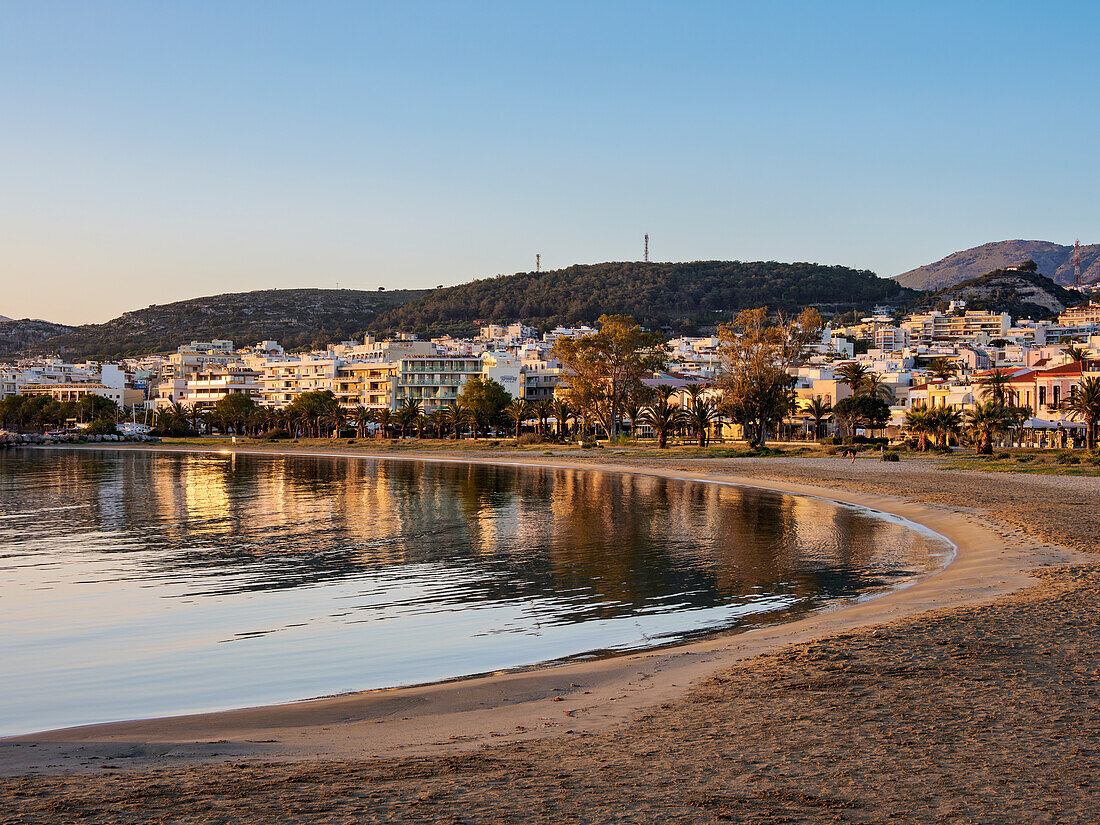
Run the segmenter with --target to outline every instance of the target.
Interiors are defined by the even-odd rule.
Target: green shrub
[[[1063,465],[1075,465],[1080,464],[1080,457],[1071,452],[1066,451],[1060,454],[1057,459],[1058,464]]]
[[[527,446],[540,444],[543,440],[541,436],[536,433],[523,433],[516,440],[517,446]]]
[[[1024,454],[1016,456],[1016,461],[1020,463],[1027,463],[1032,461],[1035,459],[1035,455],[1031,454]]]
[[[280,429],[274,429],[268,430],[260,434],[259,438],[263,440],[273,440],[288,439],[291,435],[284,429],[278,428]]]
[[[1011,458],[1011,454],[1006,451],[997,452],[993,457],[998,460],[1007,459]]]
[[[882,460],[886,462],[899,462],[900,458],[897,452],[891,451],[887,451],[882,456]]]

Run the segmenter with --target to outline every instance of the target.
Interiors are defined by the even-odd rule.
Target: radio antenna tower
[[[540,272],[541,262],[541,256],[538,252],[536,255],[536,273]]]
[[[644,237],[644,262],[648,263],[649,259],[648,250],[649,236],[647,232]]]
[[[1078,238],[1074,245],[1074,256],[1073,260],[1074,264],[1074,279],[1073,283],[1075,288],[1080,288],[1081,284],[1080,242]]]

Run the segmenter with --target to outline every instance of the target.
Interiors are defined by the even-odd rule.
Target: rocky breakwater
[[[78,432],[70,433],[48,433],[44,434],[30,433],[29,434],[0,430],[0,449],[13,447],[67,443],[116,442],[159,442],[159,438],[146,435],[129,435],[107,434],[86,435]]]

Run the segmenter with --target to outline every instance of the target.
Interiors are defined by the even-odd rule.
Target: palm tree
[[[958,372],[958,368],[956,363],[950,359],[945,357],[938,357],[930,360],[926,369],[926,373],[942,381],[947,381],[953,378]]]
[[[346,410],[339,406],[333,406],[326,409],[320,417],[319,422],[330,433],[330,437],[339,437],[339,432],[347,421],[348,415]]]
[[[894,400],[894,393],[890,386],[884,383],[880,375],[874,372],[868,372],[867,376],[863,384],[863,394],[883,400],[889,404]]]
[[[821,437],[821,425],[823,421],[832,416],[833,411],[831,403],[821,395],[817,395],[806,404],[805,411],[809,413],[814,419],[814,436],[815,440]]]
[[[952,435],[957,438],[963,424],[963,415],[954,405],[947,406],[933,407],[929,410],[929,420],[938,446],[949,447]]]
[[[1087,447],[1090,451],[1095,448],[1097,443],[1097,427],[1100,420],[1100,378],[1094,377],[1084,377],[1079,385],[1075,387],[1070,400],[1069,409],[1071,417],[1084,419],[1086,426],[1086,437]]]
[[[383,439],[387,437],[387,432],[393,424],[395,419],[393,412],[389,407],[377,409],[374,418],[379,425]]]
[[[930,409],[925,407],[919,407],[908,410],[905,417],[905,428],[917,438],[920,451],[926,451],[928,436],[935,433],[935,423]]]
[[[401,427],[401,433],[402,437],[407,436],[407,429],[415,423],[422,413],[420,402],[413,398],[406,398],[396,415],[396,419]]]
[[[539,432],[540,436],[545,437],[547,426],[547,422],[554,412],[553,404],[548,400],[543,399],[536,402],[532,406],[532,412],[539,422]]]
[[[457,440],[461,438],[461,433],[473,418],[471,412],[467,406],[457,400],[441,411],[441,417],[444,423],[453,430],[454,436]]]
[[[564,441],[569,429],[569,422],[574,416],[573,410],[569,402],[563,399],[555,399],[553,403],[553,415],[557,423],[557,434],[559,439]]]
[[[671,397],[675,392],[672,387],[663,384],[658,386],[656,399],[642,410],[640,414],[640,420],[644,423],[652,426],[657,435],[659,449],[666,449],[668,433],[679,425],[682,419],[682,411],[678,404],[671,404]]]
[[[442,410],[437,409],[430,412],[425,415],[425,426],[434,432],[436,438],[442,438],[442,429],[444,425],[443,420]]]
[[[1063,349],[1063,353],[1069,357],[1072,362],[1083,362],[1088,356],[1088,351],[1074,343],[1070,343],[1067,347]]]
[[[531,409],[529,404],[523,399],[515,399],[505,408],[504,413],[507,417],[513,421],[515,425],[515,435],[518,440],[522,425],[525,420],[531,417]]]
[[[685,418],[691,426],[697,439],[698,446],[702,448],[707,446],[708,438],[708,429],[715,418],[717,405],[715,400],[703,397],[701,393],[693,397],[689,393],[689,406]]]
[[[853,396],[857,396],[863,394],[863,390],[870,374],[866,366],[859,363],[853,362],[842,365],[837,371],[837,375],[841,381],[849,386]]]
[[[1002,407],[1007,404],[1010,388],[1011,377],[1007,372],[995,368],[993,371],[979,378],[978,383],[980,389],[979,394],[984,401],[992,401]]]
[[[372,419],[372,413],[370,409],[365,406],[360,404],[352,410],[352,417],[355,421],[357,432],[359,438],[365,438],[367,427]]]
[[[977,452],[986,455],[992,455],[992,441],[994,434],[1005,429],[1004,407],[994,401],[988,401],[979,404],[967,413],[967,423],[973,432]]]

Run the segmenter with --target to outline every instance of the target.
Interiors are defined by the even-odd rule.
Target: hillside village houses
[[[192,341],[170,355],[125,359],[117,364],[67,363],[57,358],[31,359],[0,366],[0,394],[47,394],[64,401],[90,393],[110,398],[121,406],[154,410],[174,404],[205,409],[230,394],[245,394],[263,407],[284,408],[303,392],[330,389],[345,408],[398,409],[407,400],[417,401],[425,414],[454,402],[471,376],[497,379],[513,397],[532,401],[553,399],[564,377],[561,365],[550,356],[553,342],[561,336],[576,337],[594,332],[590,327],[558,328],[543,333],[522,324],[488,325],[474,339],[437,338],[425,341],[413,335],[335,343],[320,351],[287,354],[275,340],[237,349],[230,340]],[[793,369],[794,392],[801,409],[818,397],[834,405],[852,393],[837,374],[842,365],[856,361],[877,374],[888,391],[891,414],[888,433],[900,432],[907,410],[928,405],[951,405],[966,410],[980,401],[977,385],[983,374],[996,368],[1010,374],[1012,399],[1032,410],[1036,430],[1061,428],[1071,433],[1081,426],[1067,416],[1066,404],[1085,375],[1100,375],[1100,304],[1066,310],[1053,322],[1015,321],[1003,313],[976,312],[961,305],[947,312],[915,313],[898,322],[883,308],[855,325],[825,330],[804,364]],[[717,337],[679,337],[669,342],[669,370],[646,383],[664,383],[681,390],[693,383],[711,383],[722,368]],[[948,380],[928,375],[929,363],[944,358],[956,366],[957,374]],[[802,409],[788,420],[792,433],[812,433],[813,419]],[[1072,361],[1065,349],[1071,341],[1086,352],[1084,361]]]

